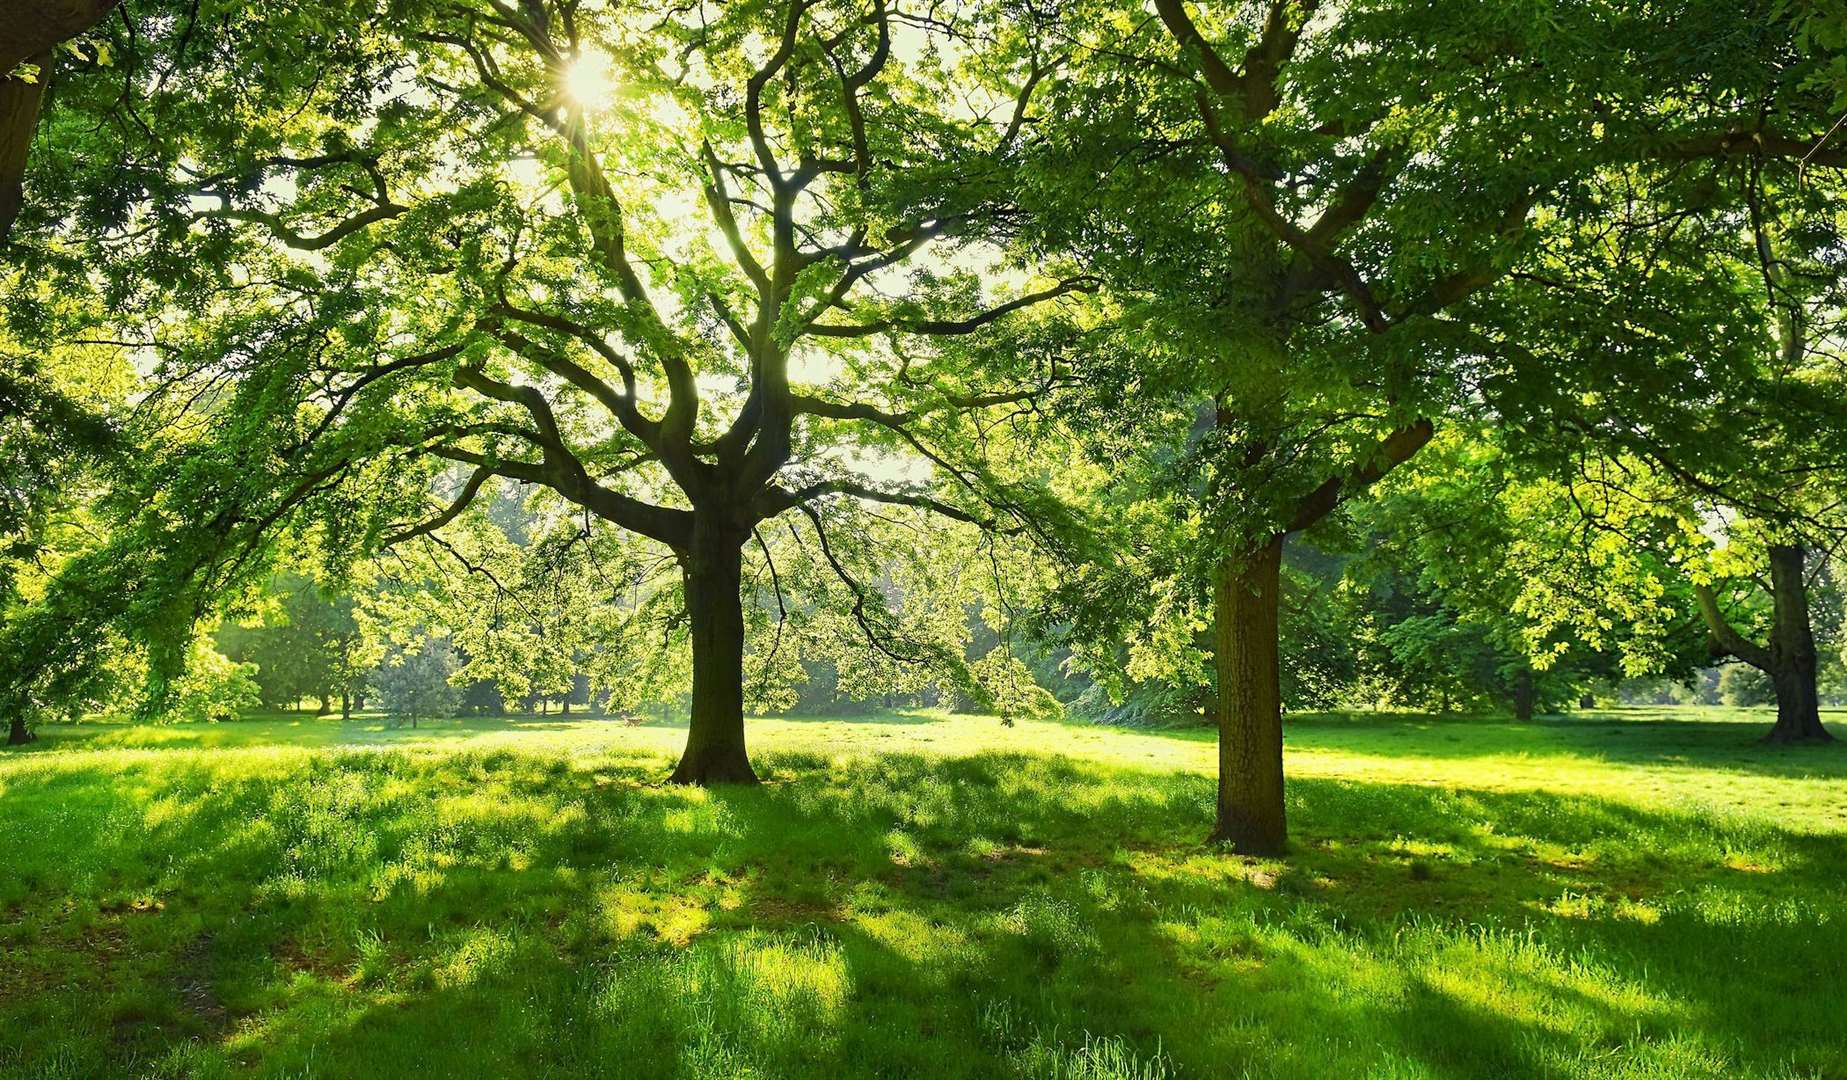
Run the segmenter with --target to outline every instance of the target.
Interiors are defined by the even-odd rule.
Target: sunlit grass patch
[[[1241,859],[1209,847],[1211,744],[1197,738],[934,715],[902,723],[752,721],[770,783],[756,790],[689,790],[663,785],[674,729],[459,721],[408,737],[330,719],[169,730],[133,746],[124,727],[55,730],[27,753],[0,756],[0,1075],[448,1075],[1094,1077],[1582,1075],[1616,1077],[1837,1075],[1847,1044],[1822,1017],[1847,1004],[1847,839],[1819,785],[1847,791],[1847,761],[1827,751],[1742,766],[1731,758],[1748,726],[1637,723],[1632,757],[1596,752],[1610,728],[1313,718],[1290,727],[1295,847],[1286,859]],[[1724,807],[1693,797],[1702,775],[1729,785]],[[1416,781],[1399,779],[1395,747],[1421,763]]]

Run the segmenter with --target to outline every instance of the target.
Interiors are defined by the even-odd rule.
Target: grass
[[[763,788],[704,792],[659,786],[683,731],[581,718],[445,721],[416,731],[302,716],[198,726],[50,728],[34,747],[0,754],[0,1076],[267,1076],[1004,1077],[1847,1077],[1847,748],[1761,748],[1761,712],[1630,710],[1524,724],[1411,716],[1295,717],[1289,735],[1294,852],[1286,862],[1237,858],[1207,848],[1213,750],[1207,737],[929,715],[751,722]]]

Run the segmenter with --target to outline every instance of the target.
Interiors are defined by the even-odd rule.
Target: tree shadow
[[[1839,741],[1825,744],[1775,745],[1762,742],[1774,718],[1686,720],[1686,710],[1639,710],[1542,717],[1524,723],[1493,715],[1390,713],[1289,714],[1284,721],[1285,742],[1291,749],[1386,757],[1415,757],[1458,761],[1512,755],[1540,760],[1654,766],[1666,764],[1742,774],[1798,778],[1818,776],[1847,778],[1847,724],[1836,722],[1827,725]],[[1136,732],[1169,740],[1210,744],[1217,738],[1213,728],[1199,727]]]
[[[816,723],[820,724],[831,723],[856,726],[916,726],[942,724],[945,718],[942,714],[924,710],[899,709],[863,712],[826,713],[822,712],[804,713],[789,712],[772,714],[764,718],[799,724]]]
[[[51,1031],[82,1072],[128,1072],[177,1053],[205,1068],[248,1060],[268,1071],[392,1074],[818,1075],[993,1076],[1079,1055],[1090,1037],[1116,1039],[1141,1062],[1170,1057],[1180,1075],[1353,1075],[1393,1070],[1451,1076],[1589,1072],[1599,1060],[1680,1075],[1687,1060],[1717,1062],[1716,1072],[1832,1068],[1843,1043],[1816,1019],[1841,1007],[1847,922],[1829,914],[1847,884],[1847,839],[1594,798],[1314,779],[1289,783],[1296,846],[1287,862],[1241,859],[1207,847],[1211,780],[1017,753],[832,759],[816,754],[763,754],[763,787],[701,791],[658,785],[660,757],[616,748],[586,765],[511,750],[321,753],[251,762],[197,755],[6,772],[0,849],[21,854],[0,893],[15,982],[0,976],[0,1032]],[[217,1031],[168,973],[210,941],[203,979],[231,1020]],[[41,1052],[0,1042],[0,1071],[44,1064]]]

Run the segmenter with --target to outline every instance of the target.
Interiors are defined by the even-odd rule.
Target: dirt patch
[[[275,945],[271,955],[278,962],[291,971],[304,972],[329,981],[339,982],[345,979],[346,973],[343,968],[305,949],[293,939],[286,939]]]
[[[212,988],[212,935],[206,932],[193,939],[179,955],[172,976],[174,988],[189,1011],[212,1033],[217,1034],[228,1029],[232,1021],[230,1014]]]

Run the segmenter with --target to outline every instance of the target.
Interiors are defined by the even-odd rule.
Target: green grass
[[[683,731],[579,718],[447,721],[416,731],[302,715],[211,726],[50,728],[33,748],[0,754],[0,1076],[45,1076],[1224,1077],[1847,1076],[1847,748],[1771,749],[1753,743],[1769,721],[1759,712],[1636,710],[1523,725],[1417,717],[1298,717],[1289,730],[1294,853],[1285,862],[1235,858],[1207,848],[1213,747],[1207,737],[929,715],[751,722],[763,788],[706,792],[659,786]]]

